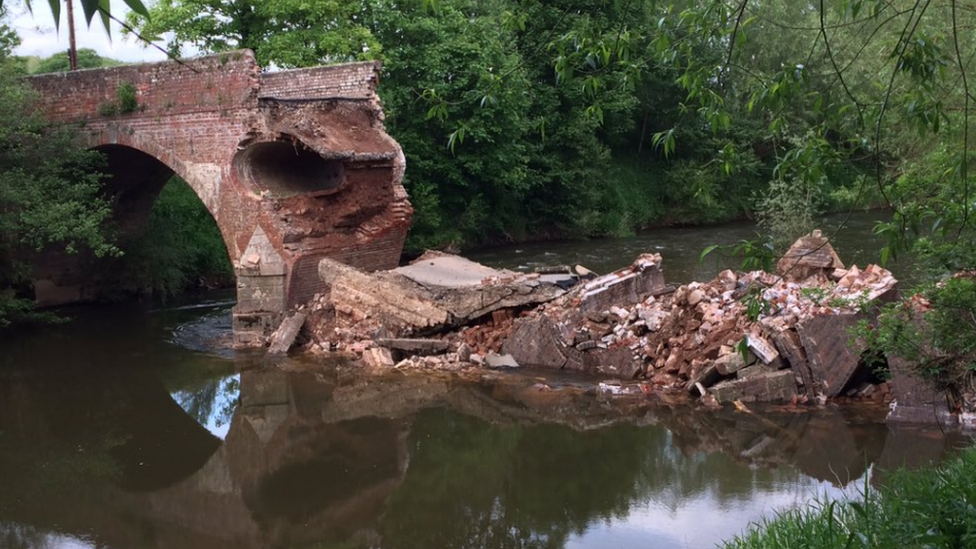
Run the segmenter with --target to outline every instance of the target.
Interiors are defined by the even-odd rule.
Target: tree
[[[40,74],[54,72],[63,72],[71,70],[69,55],[67,52],[59,52],[40,60],[37,66],[32,72],[34,74]],[[76,67],[81,69],[88,68],[96,68],[120,65],[122,63],[113,59],[100,57],[93,49],[83,48],[77,51],[76,60],[77,58]]]
[[[99,14],[106,32],[110,34],[110,26],[109,21],[116,18],[111,15],[109,0],[80,0],[89,28],[95,15]],[[69,48],[68,52],[69,66],[71,70],[76,70],[78,66],[73,13],[74,0],[65,0],[68,13],[69,37]],[[56,27],[60,25],[61,0],[47,0],[52,12]],[[130,9],[138,13],[146,14],[147,10],[141,0],[123,0]],[[27,7],[32,10],[32,0],[25,0]],[[4,11],[3,0],[0,0],[0,12]]]
[[[70,131],[49,128],[37,113],[31,109],[32,91],[20,78],[21,73],[9,54],[18,39],[7,27],[0,25],[0,327],[13,323],[38,318],[32,307],[31,280],[31,256],[45,248],[56,247],[70,252],[89,251],[98,257],[117,253],[108,229],[112,209],[101,192],[101,179],[96,169],[100,158],[97,154],[80,149],[75,145]]]
[[[146,12],[132,10],[128,23],[151,40],[161,40],[166,33],[174,33],[167,46],[170,55],[179,56],[184,45],[191,44],[207,53],[243,48],[251,49],[262,66],[275,66],[283,68],[308,66],[331,62],[373,59],[380,53],[380,46],[363,23],[363,3],[350,0],[159,0]]]

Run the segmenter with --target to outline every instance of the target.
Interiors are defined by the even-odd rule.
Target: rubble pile
[[[848,330],[870,314],[874,302],[890,298],[898,281],[879,266],[846,269],[821,233],[815,232],[799,240],[779,263],[777,273],[724,271],[708,283],[695,282],[675,288],[665,284],[660,254],[643,254],[628,267],[564,290],[566,275],[523,274],[491,269],[456,256],[431,253],[398,270],[367,274],[332,260],[322,260],[319,273],[332,288],[330,294],[319,298],[309,310],[310,344],[313,349],[352,351],[373,367],[456,369],[475,366],[500,369],[527,366],[575,370],[622,380],[642,380],[641,393],[655,388],[687,393],[711,403],[747,401],[801,401],[848,396],[891,399],[887,386],[870,383],[860,359],[862,349],[850,348]]]
[[[597,279],[518,320],[503,348],[523,364],[580,370],[627,379],[642,378],[661,388],[681,389],[716,402],[803,400],[816,397],[835,397],[850,393],[886,397],[871,384],[860,385],[855,375],[861,370],[860,349],[850,349],[848,330],[869,313],[862,312],[876,300],[891,295],[897,282],[888,271],[875,265],[845,270],[826,240],[816,232],[799,240],[779,267],[799,270],[805,279],[788,270],[775,275],[759,271],[748,273],[721,272],[712,282],[683,285],[671,292],[663,284],[659,256],[643,256],[628,269]],[[639,294],[615,288],[626,280],[645,280]],[[615,298],[598,304],[592,300],[594,287]],[[750,298],[760,312],[752,321],[748,312]],[[798,250],[814,251],[808,257]]]

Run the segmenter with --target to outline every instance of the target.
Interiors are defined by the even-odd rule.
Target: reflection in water
[[[781,409],[759,410],[753,414],[649,407],[637,401],[613,406],[571,386],[541,393],[524,379],[507,376],[475,382],[439,377],[360,378],[343,368],[288,362],[281,367],[249,365],[234,374],[223,361],[208,370],[107,368],[85,372],[4,370],[0,377],[0,538],[4,547],[217,548],[369,547],[400,548],[442,547],[531,548],[648,546],[704,547],[740,531],[750,521],[865,475],[897,441],[873,415],[835,410],[800,415]],[[205,427],[218,419],[230,419],[223,443]],[[935,459],[945,452],[945,439],[930,440]]]
[[[237,398],[240,386],[240,375],[237,374],[223,378],[213,379],[204,381],[201,387],[193,389],[181,389],[172,393],[172,397],[184,411],[215,436],[221,439],[225,439],[230,427],[230,423],[237,406]]]
[[[0,547],[19,549],[232,549],[473,547],[498,548],[706,547],[785,506],[882,478],[875,470],[939,461],[954,443],[938,432],[886,429],[882,410],[834,408],[798,413],[787,408],[757,408],[753,414],[660,406],[644,400],[607,401],[586,392],[579,379],[552,372],[498,375],[465,381],[440,375],[364,378],[342,365],[287,361],[275,366],[260,356],[231,353],[220,356],[195,352],[226,336],[230,311],[218,305],[148,312],[139,308],[101,309],[72,324],[0,338]],[[695,245],[690,238],[661,245]],[[540,376],[551,391],[535,388]]]

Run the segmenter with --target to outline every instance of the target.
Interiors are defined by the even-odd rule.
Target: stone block
[[[839,314],[812,317],[797,324],[797,331],[807,356],[814,385],[818,385],[826,396],[831,398],[839,395],[857,370],[863,347],[858,345],[853,348],[849,346],[851,338],[850,331],[863,316],[859,314]]]
[[[711,387],[709,391],[719,403],[727,403],[735,401],[753,401],[770,402],[791,400],[796,394],[796,386],[792,372],[787,370],[762,374],[742,379],[724,381]]]
[[[276,331],[271,335],[270,344],[268,351],[269,354],[285,354],[291,348],[303,325],[306,319],[307,315],[301,312],[297,312],[289,316],[284,320]]]
[[[779,353],[773,345],[763,337],[752,334],[746,335],[746,344],[749,350],[753,352],[764,364],[770,364],[775,362],[779,357]]]
[[[642,370],[642,362],[635,358],[633,352],[625,347],[617,347],[610,349],[604,349],[596,348],[583,353],[584,370],[606,376],[623,379],[634,379]]]
[[[809,363],[798,334],[792,330],[785,330],[773,334],[772,339],[777,348],[783,357],[785,357],[795,375],[803,381],[804,391],[808,397],[814,397],[818,389],[814,382],[812,374],[809,367]]]
[[[562,368],[567,362],[567,356],[570,350],[560,343],[558,329],[552,321],[544,315],[538,315],[533,317],[527,317],[516,321],[512,333],[503,345],[503,352],[512,355],[519,364],[552,368]],[[575,349],[571,349],[575,353],[579,353]]]

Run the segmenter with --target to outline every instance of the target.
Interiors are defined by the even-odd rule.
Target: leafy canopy
[[[111,15],[110,0],[78,0],[84,13],[87,24],[90,26],[95,15],[98,14],[107,33],[110,33],[110,28],[109,21],[114,17]],[[133,12],[147,16],[149,12],[141,0],[122,0]],[[56,26],[59,26],[62,0],[48,0]],[[27,7],[32,10],[32,0],[25,0]],[[0,0],[0,10],[3,9],[4,0]]]
[[[251,49],[264,67],[274,65],[284,68],[308,66],[331,62],[375,59],[381,48],[363,21],[364,3],[348,0],[158,0],[148,11],[132,10],[127,22],[143,36],[153,41],[162,40],[166,33],[173,33],[166,47],[170,54],[179,57],[184,45],[189,44],[209,53],[241,48]]]

